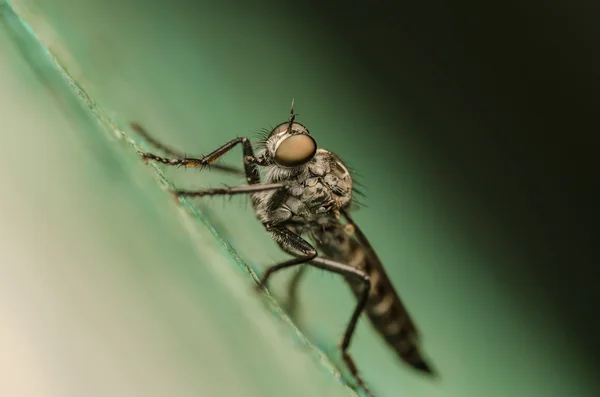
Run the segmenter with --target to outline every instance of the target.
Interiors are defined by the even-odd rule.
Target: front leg
[[[145,141],[151,146],[165,153],[169,156],[173,158],[184,159],[188,157],[187,155],[175,149],[168,146],[157,140],[148,133],[142,126],[137,123],[132,123],[130,126],[137,134],[144,138]],[[212,167],[221,171],[233,174],[240,175],[244,175],[244,172],[236,168],[225,165],[219,164],[213,164]]]
[[[258,165],[262,165],[263,161],[255,156],[250,141],[245,137],[238,137],[223,145],[207,155],[199,158],[188,157],[160,143],[151,137],[142,127],[137,124],[132,124],[132,128],[141,135],[152,145],[174,157],[170,158],[158,156],[151,153],[141,152],[142,159],[156,161],[169,166],[201,168],[213,166],[220,169],[235,173],[240,173],[233,168],[214,164],[219,158],[241,143],[243,148],[243,155],[244,173],[249,184],[256,184],[260,183],[260,175],[258,169]]]
[[[244,157],[243,158],[245,175],[248,183],[253,184],[260,183],[260,175],[258,169],[259,160],[254,155],[252,147],[248,139],[244,137],[240,137],[233,140],[225,144],[209,154],[200,158],[168,158],[157,156],[151,153],[141,153],[142,157],[147,160],[153,160],[169,166],[188,167],[201,168],[209,167],[222,156],[240,143],[242,144]]]
[[[237,186],[227,186],[219,188],[213,188],[198,190],[173,190],[172,193],[178,196],[191,197],[199,197],[221,195],[229,196],[243,194],[253,194],[259,192],[280,189],[287,187],[286,183],[273,183],[271,184],[261,184]]]

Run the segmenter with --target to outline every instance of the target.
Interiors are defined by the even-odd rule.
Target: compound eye
[[[284,167],[293,167],[303,165],[312,159],[316,153],[317,147],[316,143],[313,138],[308,135],[302,134],[297,135],[293,135],[283,140],[278,146],[275,152],[275,163]]]

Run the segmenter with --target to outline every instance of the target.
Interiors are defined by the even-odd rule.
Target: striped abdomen
[[[371,277],[371,290],[365,311],[374,327],[394,349],[402,359],[416,369],[432,374],[432,369],[425,361],[419,349],[419,335],[407,311],[395,291],[384,270],[379,263],[373,263],[365,257],[363,249],[359,246],[352,244],[354,249],[350,259],[349,264],[365,271]],[[360,296],[362,285],[350,280],[347,280],[356,296]]]
[[[408,313],[394,289],[376,255],[369,255],[360,243],[346,234],[341,227],[330,229],[326,232],[318,233],[317,244],[322,252],[329,257],[366,272],[371,277],[371,288],[365,311],[371,322],[375,328],[406,363],[419,370],[432,374],[433,370],[425,361],[419,349],[419,338],[418,333]],[[357,298],[361,296],[363,284],[353,279],[346,279]]]

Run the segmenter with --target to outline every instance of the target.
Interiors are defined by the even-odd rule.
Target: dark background
[[[315,2],[311,4],[310,22],[328,25],[331,34],[357,58],[382,101],[377,104],[391,114],[399,114],[419,132],[410,139],[437,165],[431,169],[459,191],[472,217],[464,220],[474,228],[496,230],[499,241],[495,249],[507,248],[518,251],[528,260],[517,264],[503,263],[501,271],[515,291],[535,291],[569,331],[575,330],[581,338],[573,341],[593,357],[599,352],[598,259],[594,213],[597,203],[594,191],[599,187],[596,139],[600,85],[600,65],[598,54],[600,12],[598,4],[591,2],[452,2],[448,1],[398,2]],[[386,137],[393,145],[394,133]]]

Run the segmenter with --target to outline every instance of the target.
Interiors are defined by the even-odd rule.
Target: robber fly
[[[178,190],[173,193],[179,196],[195,197],[219,195],[250,194],[254,211],[266,230],[282,249],[294,258],[269,267],[262,276],[261,286],[265,287],[271,276],[280,270],[306,264],[343,276],[358,300],[340,345],[344,361],[360,387],[372,396],[361,377],[357,367],[348,351],[359,316],[364,310],[374,327],[405,362],[422,372],[433,374],[432,368],[424,359],[419,349],[419,336],[413,322],[390,282],[379,259],[365,236],[349,214],[349,208],[352,202],[353,181],[349,171],[336,155],[319,147],[306,127],[295,121],[293,101],[289,119],[271,130],[262,143],[262,150],[256,154],[249,140],[244,137],[234,139],[205,156],[194,158],[187,157],[153,139],[137,124],[131,125],[151,145],[171,156],[167,158],[148,153],[140,153],[144,159],[156,161],[166,165],[203,168],[209,166],[226,172],[241,173],[235,169],[214,162],[238,144],[242,144],[244,172],[248,185],[194,191]],[[259,168],[265,169],[265,183],[261,183]],[[309,243],[303,236],[307,236],[314,244]]]

